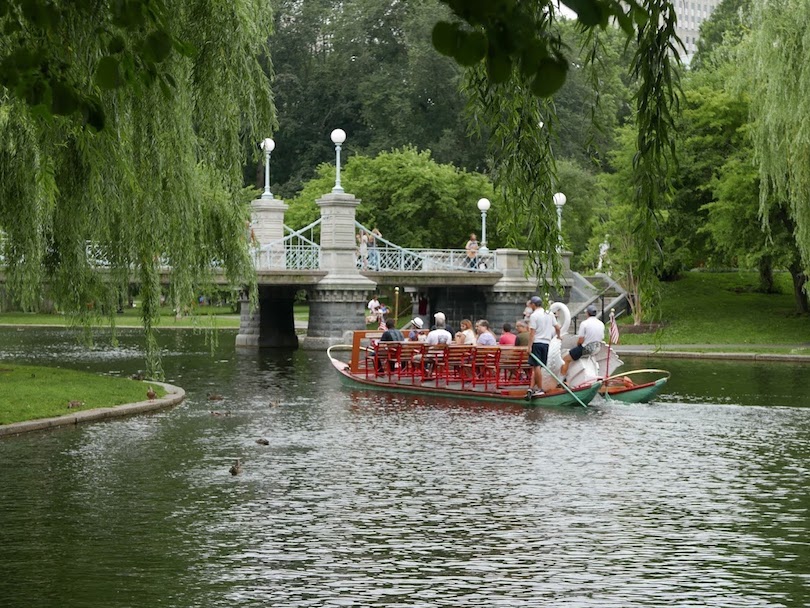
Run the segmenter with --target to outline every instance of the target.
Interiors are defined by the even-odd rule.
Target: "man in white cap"
[[[455,334],[452,327],[446,323],[446,318],[445,313],[441,312],[434,313],[434,324],[431,328],[432,330],[437,328],[439,325],[440,320],[442,325],[453,337]]]
[[[420,334],[420,330],[424,327],[424,323],[420,317],[416,317],[410,322],[411,330],[408,336],[408,341],[418,341],[425,334]]]
[[[542,299],[538,296],[532,296],[529,302],[533,310],[529,320],[529,335],[530,349],[529,364],[532,368],[528,397],[542,395],[542,369],[547,363],[550,340],[555,336],[560,337],[560,326],[553,314],[544,310],[542,306]]]
[[[430,345],[441,344],[448,344],[452,343],[453,337],[452,333],[445,328],[446,319],[445,315],[441,312],[437,312],[434,316],[435,324],[433,329],[428,334],[426,342]]]

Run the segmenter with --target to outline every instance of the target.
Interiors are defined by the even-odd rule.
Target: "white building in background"
[[[678,22],[676,32],[683,43],[686,50],[682,59],[687,65],[697,50],[697,41],[699,37],[699,31],[701,23],[709,18],[716,7],[720,4],[721,0],[675,0],[675,6]]]

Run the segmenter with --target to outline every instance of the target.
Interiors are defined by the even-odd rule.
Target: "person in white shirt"
[[[532,369],[529,392],[531,396],[543,394],[542,385],[542,373],[541,368],[547,365],[549,343],[554,336],[560,338],[560,326],[553,314],[543,309],[541,297],[533,296],[530,300],[530,305],[533,310],[529,320],[529,330],[530,352],[529,363]]]
[[[460,323],[461,330],[455,334],[455,340],[457,344],[461,344],[474,345],[476,342],[476,335],[472,328],[473,327],[471,319],[462,319]]]
[[[579,359],[584,356],[589,356],[598,352],[604,339],[605,331],[605,326],[603,322],[597,318],[597,308],[592,304],[586,308],[588,318],[582,322],[578,331],[578,336],[577,345],[573,348],[564,356],[561,370],[561,374],[565,376],[571,362]]]
[[[443,344],[448,345],[452,343],[453,339],[452,335],[445,327],[445,315],[439,312],[434,315],[435,324],[433,329],[429,332],[425,341],[428,346]],[[434,372],[434,359],[428,358],[425,362],[424,369],[426,374],[429,376]]]
[[[426,341],[427,345],[446,344],[450,344],[454,340],[451,334],[445,327],[445,319],[443,314],[438,313],[434,316],[435,324],[435,328],[429,332]]]

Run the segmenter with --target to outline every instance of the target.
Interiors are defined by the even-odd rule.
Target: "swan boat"
[[[456,345],[427,345],[422,342],[378,342],[382,332],[378,331],[353,331],[352,345],[334,345],[327,350],[327,354],[343,385],[351,388],[439,397],[459,401],[470,401],[530,406],[563,407],[587,407],[597,394],[602,384],[599,379],[587,380],[577,385],[552,384],[539,395],[529,395],[528,350],[521,347]]]

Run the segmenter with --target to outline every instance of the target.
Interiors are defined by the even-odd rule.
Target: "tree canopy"
[[[810,67],[806,58],[810,55],[810,4],[802,0],[753,0],[752,29],[749,41],[742,49],[748,78],[747,87],[750,92],[754,150],[761,182],[760,195],[760,215],[767,224],[770,211],[785,206],[792,230],[801,255],[801,263],[806,278],[810,273],[810,143]]]
[[[295,0],[273,0],[276,28],[269,44],[275,72],[274,94],[278,109],[277,151],[272,166],[273,191],[285,199],[294,196],[314,173],[316,166],[333,155],[329,134],[336,127],[344,129],[348,136],[345,146],[347,152],[371,157],[382,151],[412,145],[422,150],[429,149],[435,160],[471,170],[482,170],[486,164],[483,144],[469,138],[463,109],[465,101],[458,87],[463,71],[454,61],[435,52],[430,43],[430,32],[437,19],[447,18],[448,10],[437,0],[410,0],[406,2],[381,2],[377,0],[325,0],[302,2]]]
[[[148,364],[153,377],[161,375],[154,325],[160,298],[159,274],[164,266],[171,267],[172,302],[179,309],[193,300],[197,287],[221,269],[238,284],[254,283],[245,234],[248,215],[242,175],[243,158],[275,120],[269,83],[260,63],[271,24],[269,12],[259,0],[128,0],[124,2],[77,2],[68,7],[45,2],[3,2],[0,23],[8,34],[0,43],[3,87],[0,91],[0,219],[8,287],[25,308],[37,307],[43,282],[48,284],[57,306],[84,319],[103,313],[113,319],[117,303],[132,279],[141,283]]]
[[[341,172],[341,183],[345,190],[361,200],[361,205],[357,209],[357,221],[370,228],[378,227],[386,239],[399,245],[412,248],[462,248],[471,232],[478,232],[482,222],[476,202],[481,198],[494,199],[492,187],[486,176],[461,170],[451,165],[438,163],[433,160],[429,151],[417,151],[413,146],[404,149],[381,153],[375,157],[356,155],[350,157]],[[286,215],[286,222],[295,228],[300,228],[320,217],[315,200],[331,190],[335,179],[334,165],[324,164],[318,167],[318,177],[308,182],[298,197],[289,201],[290,207]],[[504,245],[496,237],[501,210],[497,200],[492,200],[492,208],[488,215],[488,245],[492,248]]]

